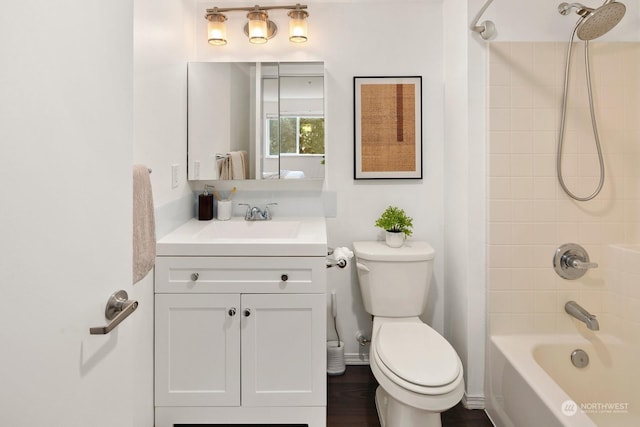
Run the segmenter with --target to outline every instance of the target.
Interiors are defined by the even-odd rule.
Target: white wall
[[[191,53],[193,40],[192,34],[193,0],[136,0],[134,22],[134,99],[135,137],[133,157],[135,162],[146,164],[154,170],[151,176],[156,208],[185,196],[190,190],[186,180],[186,77],[187,63]],[[171,167],[175,163],[180,169],[178,187],[172,188],[171,182]]]
[[[444,198],[445,216],[445,318],[444,327],[445,337],[454,345],[465,366],[466,393],[464,399],[465,406],[472,408],[483,407],[485,312],[485,208],[484,195],[485,147],[484,143],[485,123],[483,112],[485,103],[484,88],[478,81],[483,82],[485,74],[484,59],[484,43],[478,41],[477,35],[468,31],[468,20],[464,18],[476,13],[473,2],[462,0],[444,2],[445,72],[445,170]]]
[[[186,76],[188,59],[192,48],[192,26],[193,0],[135,0],[134,5],[134,73],[133,77],[134,117],[133,163],[144,164],[152,169],[151,179],[156,210],[157,233],[160,237],[192,213],[190,201],[192,193],[186,179]],[[134,426],[153,427],[153,318],[154,312],[153,271],[135,285],[130,297],[139,300],[136,345],[134,363],[136,378],[134,394],[137,411]],[[175,163],[180,169],[178,187],[171,188],[171,167]]]
[[[272,12],[271,17],[280,25],[280,34],[263,46],[251,45],[240,31],[246,19],[242,13],[228,13],[227,27],[229,43],[223,47],[210,47],[206,41],[206,20],[197,19],[196,59],[226,61],[323,60],[326,68],[327,175],[326,190],[337,192],[337,216],[327,221],[329,246],[350,246],[353,240],[377,239],[378,231],[373,224],[381,212],[390,204],[401,206],[414,218],[414,238],[431,241],[437,252],[434,282],[426,320],[439,331],[443,331],[444,278],[443,201],[443,66],[442,7],[440,1],[426,2],[406,1],[398,8],[398,2],[318,2],[309,2],[309,41],[302,45],[291,44],[286,37],[288,19],[285,13]],[[424,178],[420,180],[353,181],[353,76],[423,75],[423,124]],[[357,358],[361,350],[354,339],[356,329],[370,334],[370,316],[363,311],[355,271],[328,271],[328,290],[336,289],[338,293],[340,330],[346,346],[345,352]],[[199,10],[214,6],[211,2],[199,3]],[[384,31],[377,30],[379,22],[384,22]],[[241,187],[237,197],[243,196]]]

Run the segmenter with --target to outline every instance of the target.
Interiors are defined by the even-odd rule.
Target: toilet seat
[[[381,325],[374,341],[374,347],[375,355],[380,363],[380,367],[393,382],[402,387],[414,392],[428,395],[445,393],[456,386],[461,377],[461,363],[457,354],[450,344],[432,328],[423,323],[412,323],[396,322]]]

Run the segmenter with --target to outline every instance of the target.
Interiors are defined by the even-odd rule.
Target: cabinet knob
[[[199,278],[199,273],[196,272],[191,274],[191,280],[193,281],[197,281]]]
[[[281,280],[284,282],[288,281],[288,275],[286,274],[282,274],[281,276]]]
[[[237,308],[233,307],[228,310],[228,313],[231,318],[232,317],[236,315],[236,309]]]
[[[243,313],[245,317],[249,317],[252,313],[251,309],[247,309],[249,308],[245,309]]]

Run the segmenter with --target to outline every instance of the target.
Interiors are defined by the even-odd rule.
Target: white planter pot
[[[389,247],[398,248],[402,246],[404,242],[405,237],[404,233],[400,232],[385,231],[385,237],[386,243]]]

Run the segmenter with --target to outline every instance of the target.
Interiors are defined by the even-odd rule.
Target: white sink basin
[[[157,242],[157,255],[162,256],[326,256],[327,248],[325,218],[321,217],[281,217],[266,221],[246,221],[242,218],[233,218],[228,221],[200,221],[192,219]]]
[[[286,220],[276,221],[272,220],[268,221],[246,221],[242,219],[234,219],[227,221],[213,221],[199,233],[199,238],[224,239],[291,239],[297,236],[300,225],[299,221]]]

